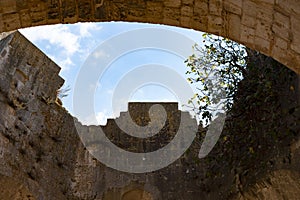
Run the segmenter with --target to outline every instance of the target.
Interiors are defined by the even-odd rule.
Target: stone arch
[[[20,28],[51,24],[65,23],[88,22],[118,21],[137,22],[141,22],[170,25],[198,30],[212,33],[229,38],[267,55],[272,57],[296,72],[300,73],[300,5],[297,0],[209,0],[158,0],[154,1],[136,0],[79,0],[55,0],[43,1],[35,0],[29,1],[7,0],[0,2],[0,32],[6,32]]]
[[[0,199],[15,200],[34,200],[36,199],[30,191],[19,181],[13,178],[7,176],[1,175],[0,176]]]

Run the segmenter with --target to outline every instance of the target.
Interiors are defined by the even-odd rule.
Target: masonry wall
[[[64,81],[58,75],[60,68],[19,33],[15,32],[7,37],[0,41],[0,134],[0,155],[1,159],[0,168],[0,173],[2,177],[7,177],[18,182],[30,191],[36,199],[63,199],[68,194],[74,171],[74,165],[76,158],[76,151],[79,141],[76,136],[71,116],[55,102],[58,89],[61,87]],[[11,189],[13,194],[17,193],[13,187]],[[2,178],[5,183],[6,178]]]
[[[60,68],[18,32],[14,32],[0,41],[0,137],[0,154],[1,158],[0,169],[0,182],[6,184],[6,188],[0,187],[4,198],[18,199],[21,195],[15,194],[30,194],[24,199],[115,199],[128,198],[142,193],[152,199],[172,199],[185,198],[194,199],[202,193],[194,183],[188,180],[197,175],[193,162],[188,164],[188,158],[183,157],[171,165],[159,171],[142,174],[132,174],[122,172],[106,167],[91,156],[82,144],[77,134],[73,118],[58,102],[56,98],[57,92],[64,82],[58,75]],[[177,104],[165,104],[169,120],[166,128],[173,130],[171,137],[167,137],[168,142],[174,135],[180,114]],[[150,106],[145,104],[131,104],[130,109],[135,119],[145,123],[149,117],[144,109]],[[114,138],[119,138],[116,142],[131,147],[129,139],[123,142],[124,134],[109,122],[107,126],[103,128]],[[86,134],[98,128],[94,126],[88,127],[82,126],[81,130],[86,130]],[[138,146],[137,150],[150,150],[149,146]],[[153,144],[158,148],[167,142],[162,141]],[[17,192],[15,190],[16,184],[20,186]],[[195,120],[190,119],[193,124]],[[144,117],[140,118],[143,112]]]
[[[268,171],[262,180],[258,180],[253,187],[243,189],[236,169],[228,167],[226,154],[217,164],[213,153],[206,160],[195,160],[199,149],[199,144],[195,141],[190,149],[191,153],[186,153],[174,163],[158,171],[140,174],[125,173],[106,167],[91,156],[81,142],[74,124],[74,118],[56,101],[57,91],[62,85],[63,81],[58,75],[60,68],[18,32],[15,32],[0,41],[0,165],[0,198],[5,199],[59,199],[88,199],[119,200],[138,199],[151,200],[174,199],[178,200],[195,199],[237,199],[263,199],[279,197],[290,199],[295,199],[300,196],[299,178],[299,165],[300,149],[299,140],[295,137],[291,145],[286,147],[283,153],[292,155],[290,162],[284,165],[280,163],[284,159],[278,154],[274,159],[280,164]],[[143,141],[133,141],[115,126],[113,121],[109,120],[107,126],[103,127],[109,137],[118,145],[122,145],[129,150],[146,151],[153,148]],[[178,123],[178,117],[184,113],[177,110],[178,104],[165,104],[169,121],[163,130],[174,130],[169,132],[164,132],[166,142],[172,138]],[[129,111],[137,123],[142,125],[147,123],[149,119],[147,110],[152,104],[129,104]],[[93,132],[101,127],[93,126],[84,126],[77,122],[81,129],[87,133]],[[165,145],[164,141],[154,142],[155,149]],[[237,191],[243,191],[245,196],[229,196]],[[205,130],[199,129],[199,136],[205,134]],[[192,125],[195,121],[188,118]],[[221,149],[214,149],[217,153]]]
[[[296,0],[206,0],[158,0],[154,1],[134,0],[53,0],[49,1],[35,0],[30,1],[6,0],[0,2],[0,32],[5,32],[18,29],[19,28],[50,24],[86,22],[118,21],[139,22],[170,25],[198,30],[212,33],[229,38],[267,55],[272,57],[297,72],[300,72],[300,25],[300,3]]]

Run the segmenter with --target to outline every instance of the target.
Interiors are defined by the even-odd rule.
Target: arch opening
[[[76,81],[81,68],[85,65],[86,60],[91,56],[101,66],[108,65],[102,77],[88,86],[89,91],[95,93],[94,109],[96,110],[96,121],[90,117],[81,118],[76,115],[83,124],[98,124],[105,125],[106,119],[118,116],[120,112],[127,110],[127,102],[123,103],[117,112],[110,110],[111,99],[117,86],[119,81],[123,79],[125,75],[141,67],[158,65],[169,68],[179,75],[186,81],[187,76],[185,74],[187,68],[184,60],[193,53],[192,46],[196,42],[201,44],[202,38],[202,33],[197,31],[169,26],[154,26],[150,24],[134,23],[109,23],[80,23],[72,25],[60,25],[44,27],[38,27],[31,29],[22,29],[21,32],[62,68],[60,74],[65,81],[65,88],[72,89],[66,93],[67,96],[63,98],[63,105],[74,116],[72,99]],[[133,92],[129,100],[134,102],[139,101],[153,102],[154,101],[171,102],[178,101],[178,98],[174,92],[164,85],[157,82],[148,82],[134,90],[128,92]],[[154,28],[164,33],[164,31],[172,37],[179,35],[182,39],[189,40],[189,44],[175,39],[169,39],[173,46],[166,46],[170,49],[161,49],[160,44],[160,38],[150,35],[155,32]],[[126,49],[127,53],[118,55],[108,63],[103,64],[99,60],[108,58],[113,53],[117,50],[113,49],[100,48],[105,42],[112,43],[113,48]],[[123,43],[114,44],[114,37],[124,37]],[[143,32],[133,39],[130,37],[135,31]],[[141,45],[137,50],[129,44],[134,42]],[[142,45],[143,40],[147,40],[150,45],[155,44],[150,47]],[[167,74],[159,74],[163,80],[170,75]],[[141,76],[157,76],[156,74],[144,74]],[[187,102],[193,94],[190,94],[185,97]],[[185,54],[180,56],[178,52]],[[179,109],[183,108],[181,103]],[[142,42],[136,42],[140,39]]]
[[[140,191],[136,191],[136,193],[140,193]],[[130,193],[129,192],[129,194],[130,194]]]

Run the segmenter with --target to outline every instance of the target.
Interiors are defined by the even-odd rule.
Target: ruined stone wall
[[[56,99],[57,91],[62,85],[64,81],[58,75],[60,68],[18,32],[15,32],[0,41],[0,141],[1,145],[0,154],[1,159],[0,168],[1,177],[7,177],[18,182],[30,191],[36,199],[64,199],[67,194],[72,181],[76,156],[75,154],[79,141],[73,128],[72,118],[65,110],[55,103]],[[17,192],[12,189],[13,193]]]
[[[184,156],[171,165],[158,171],[141,174],[133,174],[122,172],[106,167],[90,155],[79,139],[73,117],[62,107],[56,101],[57,90],[62,86],[63,81],[58,75],[60,68],[18,32],[14,32],[0,41],[0,147],[1,162],[0,167],[0,183],[6,184],[6,187],[0,187],[1,194],[4,199],[103,199],[111,200],[118,199],[140,199],[141,195],[146,199],[194,199],[203,192],[198,189],[198,185],[190,181],[191,176],[197,179],[203,171],[197,172],[193,162],[188,162],[189,158]],[[171,129],[173,135],[176,130],[176,124],[181,114],[176,103],[165,105],[168,115],[168,125],[162,130]],[[129,108],[135,119],[140,119],[144,124],[149,117],[144,109],[149,108],[150,104],[130,104]],[[131,141],[123,141],[123,133],[110,122],[104,129],[114,138],[120,138],[115,142],[124,144]],[[86,131],[87,134],[99,128],[95,126],[81,126],[81,130]],[[162,141],[153,143],[158,148],[166,142]],[[148,146],[137,146],[139,150],[149,150]],[[193,119],[191,123],[197,123]],[[169,141],[172,137],[167,138]],[[143,113],[143,117],[139,116]]]
[[[77,196],[84,199],[101,199],[108,200],[127,199],[126,195],[133,196],[132,199],[156,199],[197,199],[199,195],[203,196],[206,192],[200,190],[195,182],[188,180],[192,177],[196,180],[205,173],[205,170],[196,170],[197,166],[193,159],[196,158],[196,154],[186,154],[172,164],[160,170],[146,173],[131,173],[123,172],[106,167],[98,162],[98,161],[85,151],[78,151],[77,165],[75,174],[77,182],[72,189]],[[188,112],[182,112],[178,110],[178,103],[160,103],[164,108],[167,114],[167,118],[164,126],[158,133],[151,137],[144,139],[130,136],[117,125],[115,120],[120,120],[122,124],[121,119],[129,114],[135,123],[141,126],[145,126],[150,122],[149,109],[158,103],[128,103],[128,112],[121,112],[119,118],[115,119],[109,119],[106,126],[87,126],[77,125],[77,131],[87,135],[93,135],[98,133],[100,128],[104,131],[107,137],[116,145],[127,151],[139,153],[146,153],[158,150],[168,144],[174,137],[177,133],[181,118],[181,114],[191,124],[196,125],[196,120],[191,118]],[[172,152],[169,152],[170,155],[161,155],[161,160],[171,156]],[[98,141],[100,145],[96,147],[100,148],[104,148],[103,141]],[[139,198],[135,196],[143,192],[144,198]],[[95,143],[92,139],[91,144],[95,149]],[[196,144],[193,144],[194,148],[200,147]],[[154,118],[158,113],[152,113]],[[187,130],[186,134],[192,134]],[[124,156],[120,153],[119,157]],[[87,144],[87,148],[91,145]]]
[[[253,168],[252,164],[243,166],[244,171],[239,171],[228,164],[237,149],[224,155],[219,152],[225,150],[217,146],[212,154],[205,159],[197,160],[199,145],[196,141],[186,153],[172,164],[158,171],[138,174],[121,172],[105,166],[94,158],[86,149],[81,142],[72,116],[56,102],[57,91],[64,82],[58,75],[59,67],[19,33],[15,32],[0,41],[0,171],[0,199],[81,199],[126,200],[131,199],[158,200],[169,199],[173,200],[214,199],[275,199],[296,199],[300,196],[299,168],[300,148],[299,141],[296,137],[270,160],[276,163],[275,167],[269,167],[262,179],[258,179],[254,184],[244,188],[244,180],[240,178],[239,174]],[[175,102],[170,104],[161,104],[167,109],[167,122],[159,136],[164,136],[162,140],[158,141],[153,138],[149,138],[150,145],[143,141],[125,135],[115,124],[114,120],[109,120],[107,126],[84,126],[77,122],[80,130],[88,134],[93,133],[102,128],[115,143],[128,150],[142,152],[159,148],[171,140],[178,126],[178,117],[186,113],[177,110],[178,106]],[[129,112],[137,124],[143,125],[149,123],[149,116],[147,110],[154,104],[132,103],[129,107]],[[229,196],[238,189],[244,196]],[[239,150],[248,157],[248,150]],[[198,133],[203,136],[204,132],[201,128]],[[217,160],[217,153],[222,160]],[[122,112],[119,119],[126,114]],[[189,118],[192,125],[195,121]],[[296,120],[295,128],[299,125]],[[291,156],[287,163],[287,156]],[[257,177],[253,173],[250,177]]]
[[[129,129],[124,131],[118,127],[118,124],[116,124],[115,119],[108,119],[107,125],[102,128],[109,139],[115,144],[124,149],[128,151],[137,152],[151,152],[159,149],[163,147],[169,143],[173,139],[177,132],[180,125],[181,116],[182,112],[178,110],[178,103],[160,103],[158,104],[163,106],[166,112],[167,116],[166,121],[164,119],[159,120],[162,124],[165,121],[165,125],[158,131],[153,126],[152,131],[150,126],[147,132],[156,134],[146,139],[135,137],[128,135],[125,131],[130,132],[130,130],[134,131],[134,127],[128,127]],[[152,106],[158,103],[141,103],[136,102],[134,103],[128,103],[128,112],[120,112],[120,116],[117,120],[123,123],[126,128],[127,124],[126,120],[121,121],[123,117],[127,117],[129,113],[134,123],[140,126],[147,126],[151,120],[149,116],[149,110]],[[186,117],[190,118],[189,113],[185,113]],[[155,113],[153,117],[160,115],[160,113]],[[197,123],[194,119],[189,123]],[[156,127],[160,127],[159,123]]]
[[[48,1],[34,0],[30,1],[6,0],[0,2],[0,32],[4,32],[14,30],[19,28],[50,24],[85,22],[120,21],[153,23],[169,25],[193,29],[212,33],[229,38],[272,57],[297,72],[300,72],[300,26],[300,3],[296,0],[208,0],[162,0],[154,1],[132,0],[54,0]]]

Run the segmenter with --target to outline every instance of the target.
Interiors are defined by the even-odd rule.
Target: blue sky
[[[68,96],[62,99],[63,105],[69,112],[77,117],[85,124],[105,124],[107,118],[118,116],[111,108],[112,97],[117,85],[127,73],[139,66],[146,65],[150,63],[170,67],[186,79],[185,72],[187,68],[184,62],[185,59],[171,52],[164,51],[160,49],[150,48],[138,49],[125,54],[114,60],[104,74],[100,81],[90,86],[94,89],[94,107],[96,119],[87,117],[77,116],[73,109],[73,94],[77,76],[89,55],[92,54],[98,58],[105,57],[108,52],[97,49],[102,43],[128,31],[147,28],[163,29],[177,32],[185,36],[198,43],[202,41],[201,32],[188,29],[166,26],[136,23],[114,22],[107,22],[105,23],[80,23],[69,25],[57,25],[33,27],[34,28],[21,29],[20,32],[39,48],[62,68],[60,74],[65,80],[64,88],[68,87],[72,90],[68,91]],[[175,93],[162,85],[153,83],[153,84],[142,85],[131,93],[129,101],[179,101]],[[142,34],[121,43],[121,47],[132,44],[132,40],[136,40],[147,37],[147,40],[154,43],[158,41],[164,42],[165,38],[156,38],[150,34]],[[179,48],[187,49],[185,55],[191,55],[193,52],[191,45],[178,40],[173,43]],[[117,112],[127,109],[123,106]]]

